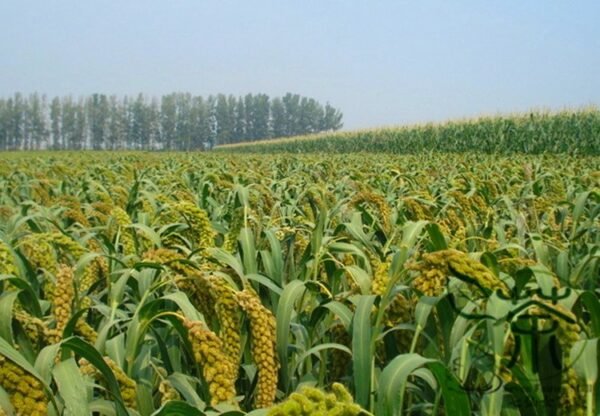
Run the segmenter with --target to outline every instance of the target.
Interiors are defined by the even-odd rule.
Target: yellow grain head
[[[73,270],[71,267],[64,265],[60,265],[56,277],[56,282],[55,293],[52,302],[52,310],[55,322],[55,330],[53,335],[50,340],[51,343],[55,343],[59,341],[66,326],[71,316],[72,310],[72,304],[74,297],[74,277]]]
[[[17,274],[17,269],[14,257],[12,253],[6,244],[0,239],[0,274],[16,276]]]
[[[133,409],[137,409],[137,401],[136,382],[132,379],[109,357],[104,356],[104,360],[112,371],[119,385],[122,398],[127,407]],[[81,358],[79,361],[80,370],[82,374],[92,377],[98,381],[103,379],[102,374],[90,363],[85,359]]]
[[[291,394],[288,399],[272,408],[267,412],[267,416],[287,416],[291,415],[300,416],[323,415],[350,416],[357,416],[363,413],[362,407],[354,403],[351,395],[344,386],[338,383],[334,383],[332,387],[332,392],[328,393],[313,387],[303,387],[297,392]]]
[[[229,357],[231,362],[235,365],[236,373],[236,379],[241,353],[241,329],[240,308],[237,301],[234,290],[226,280],[222,276],[210,275],[205,278],[209,284],[213,299],[215,299],[215,311],[218,318],[220,327],[219,336],[223,342],[225,354]]]
[[[224,352],[224,345],[220,338],[213,332],[208,329],[205,324],[199,321],[184,320],[184,325],[188,330],[188,337],[193,350],[195,360],[202,368],[203,376],[208,385],[212,405],[224,402],[233,403],[235,398],[236,390],[235,392],[236,371],[235,366]]]
[[[43,387],[40,381],[5,357],[0,354],[0,386],[8,393],[10,401],[14,409],[17,416],[46,416],[48,413],[48,400],[44,392]]]
[[[391,209],[384,197],[368,190],[364,190],[357,193],[350,202],[350,205],[356,207],[362,204],[368,205],[373,209],[373,213],[379,218],[383,231],[389,232],[391,228]]]
[[[130,255],[135,254],[136,251],[135,244],[132,232],[130,228],[132,221],[126,211],[119,207],[114,207],[111,212],[111,215],[115,221],[118,229],[120,232],[120,238],[119,243],[120,243],[123,254],[127,256]]]
[[[242,308],[246,313],[250,322],[251,348],[253,357],[258,369],[258,379],[255,400],[255,406],[258,408],[265,408],[271,406],[274,401],[277,388],[279,363],[278,362],[276,352],[276,321],[274,316],[268,309],[264,307],[256,294],[248,288],[236,293],[237,300]]]

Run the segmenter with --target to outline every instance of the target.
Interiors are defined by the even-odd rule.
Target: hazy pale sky
[[[1,0],[0,5],[0,96],[36,92],[52,95],[86,95],[96,92],[121,95],[142,93],[157,96],[177,90],[200,95],[220,93],[237,95],[264,92],[273,97],[292,92],[329,102],[344,112],[345,129],[397,124],[543,108],[557,109],[600,103],[600,1],[484,1],[285,0],[261,1],[153,1],[149,0],[99,1],[53,1]]]

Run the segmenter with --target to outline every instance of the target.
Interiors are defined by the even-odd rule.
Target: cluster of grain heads
[[[137,401],[137,397],[136,382],[126,374],[123,370],[115,361],[108,357],[104,357],[105,362],[113,373],[118,383],[121,393],[121,395],[126,406],[132,409],[137,409],[138,404]],[[79,365],[81,373],[91,377],[98,381],[103,379],[102,373],[97,368],[84,358],[79,360]]]
[[[351,200],[349,205],[356,207],[360,206],[362,204],[369,206],[380,220],[382,230],[387,233],[389,233],[391,226],[391,209],[384,197],[368,190],[364,190],[357,193]]]
[[[236,378],[241,355],[241,319],[240,308],[234,290],[223,276],[213,275],[206,276],[206,279],[210,288],[212,297],[215,301],[214,307],[219,323],[219,336],[223,342],[224,351],[234,365],[236,372]]]
[[[169,273],[167,275],[174,283],[177,288],[187,295],[193,306],[205,316],[209,317],[215,315],[215,299],[212,295],[205,273],[194,268],[184,261],[186,257],[174,249],[162,248],[152,250],[149,250],[143,254],[143,261],[148,262],[158,263],[164,266]]]
[[[88,239],[87,244],[88,249],[91,253],[95,253],[97,256],[92,259],[86,266],[84,270],[84,273],[79,282],[78,289],[80,298],[83,298],[83,302],[81,306],[83,308],[89,307],[89,298],[86,297],[87,293],[94,283],[107,277],[109,272],[108,263],[103,255],[102,249],[98,241],[94,239]]]
[[[331,392],[327,393],[317,388],[311,387],[303,387],[297,392],[291,394],[288,399],[273,407],[267,412],[267,416],[356,416],[369,414],[354,402],[351,395],[341,383],[333,383]]]
[[[235,293],[240,306],[246,313],[250,322],[250,332],[252,351],[252,355],[258,369],[258,379],[255,398],[255,406],[258,408],[266,408],[273,404],[277,390],[279,364],[277,359],[275,342],[276,338],[276,320],[272,312],[262,305],[261,301],[255,292],[248,288],[242,291]]]
[[[454,276],[459,278],[485,294],[491,292],[498,290],[507,296],[508,292],[507,285],[492,273],[489,269],[479,262],[473,259],[463,252],[452,249],[447,249],[423,254],[421,260],[407,264],[407,270],[416,272],[416,276],[412,282],[413,288],[422,293],[428,296],[439,296],[445,289],[449,276]]]
[[[582,382],[595,394],[595,380],[582,376],[582,362],[574,354],[580,344],[600,337],[598,294],[598,159],[549,155],[504,157],[466,154],[373,155],[378,163],[364,164],[364,155],[295,155],[257,156],[138,154],[94,156],[78,153],[62,164],[60,154],[50,158],[9,155],[0,170],[0,310],[7,311],[0,321],[0,350],[4,342],[24,356],[48,383],[48,399],[65,415],[72,404],[57,372],[71,352],[94,363],[98,371],[82,366],[98,382],[79,383],[88,393],[74,396],[96,412],[124,415],[117,385],[97,355],[114,357],[113,369],[131,414],[205,413],[292,414],[357,414],[350,396],[333,397],[322,390],[336,381],[344,382],[363,408],[382,414],[518,414],[520,403],[533,403],[537,414],[595,414],[596,410]],[[513,309],[508,296],[531,274],[519,302],[527,303],[542,265],[572,291],[569,298],[546,306],[568,318],[557,327],[559,367],[550,383],[528,368],[527,347],[507,320],[496,326],[479,314]],[[505,382],[495,393],[484,390],[492,373]],[[546,349],[540,352],[542,371],[552,364]],[[13,391],[5,386],[0,401],[6,408]],[[537,316],[539,328],[547,329],[551,320]],[[590,372],[597,367],[594,356],[584,364]],[[513,319],[535,314],[533,309],[520,311]],[[306,385],[318,390],[303,394]],[[53,360],[57,350],[63,361]]]
[[[26,372],[20,367],[4,356],[0,354],[0,385],[9,395],[10,401],[14,409],[16,416],[44,416],[48,415],[48,400],[44,392],[43,387],[39,380]]]
[[[57,261],[55,252],[51,244],[48,240],[46,234],[39,234],[30,234],[20,240],[18,246],[33,268],[37,270],[45,271],[50,275],[55,275],[57,271]],[[43,288],[47,299],[51,300],[54,293],[54,283],[46,275]]]
[[[160,224],[168,224],[181,223],[186,225],[186,229],[182,230],[179,234],[172,234],[165,238],[165,243],[168,247],[183,243],[180,237],[184,237],[188,244],[192,244],[190,248],[199,249],[200,256],[205,257],[205,250],[210,247],[214,246],[214,240],[215,234],[206,211],[202,209],[192,202],[185,200],[167,203],[166,207],[159,217]]]
[[[228,252],[232,253],[235,252],[237,245],[237,239],[239,235],[241,230],[244,226],[244,207],[242,206],[233,210],[231,216],[231,220],[229,224],[229,229],[224,238],[224,242],[222,248]]]
[[[419,261],[410,263],[406,265],[407,270],[416,272],[416,276],[412,282],[412,287],[419,292],[427,296],[438,296],[442,294],[445,289],[448,276],[448,261],[447,250],[430,253],[425,253]]]
[[[37,345],[41,341],[51,335],[53,331],[49,330],[44,322],[40,319],[29,314],[19,305],[15,305],[13,312],[13,317],[20,324],[29,340],[33,345]]]
[[[0,239],[0,275],[11,275],[13,276],[17,275],[17,270],[14,257],[12,253],[6,244]]]
[[[47,335],[50,343],[57,343],[62,337],[63,332],[71,316],[72,310],[72,305],[75,293],[74,288],[74,276],[72,267],[64,265],[59,265],[58,271],[56,277],[56,283],[54,295],[52,301],[52,310],[55,322],[55,328],[49,329]]]
[[[173,387],[170,381],[166,379],[160,381],[158,389],[160,395],[160,399],[161,405],[165,405],[164,404],[174,400],[179,400],[181,397],[177,390]]]
[[[386,291],[388,287],[390,279],[389,274],[390,265],[390,261],[382,261],[374,255],[369,252],[369,256],[371,265],[371,268],[373,272],[372,285],[372,293],[376,295],[383,295]]]
[[[188,337],[192,347],[195,360],[202,368],[202,372],[204,379],[208,385],[210,396],[210,403],[214,405],[225,402],[228,403],[234,403],[236,393],[235,388],[236,376],[237,370],[235,365],[224,351],[224,346],[222,340],[201,321],[191,321],[186,319],[183,323],[188,331]]]
[[[181,396],[167,377],[167,372],[165,368],[159,367],[157,369],[157,374],[159,381],[158,389],[158,393],[160,397],[160,404],[163,405],[171,401],[176,400],[180,400]]]
[[[114,207],[111,211],[110,215],[114,220],[116,224],[116,228],[115,232],[119,237],[119,245],[124,256],[129,256],[136,253],[136,249],[135,242],[132,231],[130,228],[132,221],[126,211],[119,207]]]

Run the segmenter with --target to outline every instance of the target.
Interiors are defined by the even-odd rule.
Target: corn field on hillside
[[[393,127],[359,131],[322,133],[317,135],[300,136],[220,146],[215,150],[229,152],[271,153],[286,152],[294,153],[321,152],[343,153],[364,152],[402,154],[418,154],[424,152],[470,152],[502,154],[521,153],[525,154],[564,153],[580,155],[600,155],[600,111],[593,107],[588,109],[563,111],[555,113],[545,112],[535,112],[506,116],[484,117],[476,119],[435,124],[431,123],[417,126]]]
[[[444,142],[443,150],[467,150],[473,143],[458,136],[481,137],[483,153],[272,155],[141,153],[0,153],[0,415],[18,416],[67,415],[144,416],[193,415],[453,415],[598,415],[598,338],[600,334],[600,163],[598,156],[484,154],[498,149],[497,137],[503,132],[507,152],[598,154],[599,112],[547,116],[516,144],[513,134],[532,128],[529,116],[516,120],[492,119],[462,126],[422,127],[423,149]],[[365,138],[303,140],[249,148],[260,151],[321,149],[407,151],[412,133],[404,129],[395,135],[383,130]]]

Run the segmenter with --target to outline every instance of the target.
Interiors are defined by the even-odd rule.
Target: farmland
[[[276,139],[263,140],[220,146],[219,150],[226,151],[260,153],[293,152],[323,152],[342,153],[367,152],[401,154],[415,154],[432,151],[439,152],[471,152],[501,154],[522,153],[531,154],[554,153],[566,153],[582,155],[600,155],[600,112],[596,106],[585,109],[556,112],[533,112],[526,114],[488,116],[463,120],[452,120],[441,123],[429,123],[411,126],[391,127],[355,131],[333,132]]]
[[[454,130],[421,147],[410,149],[373,136],[371,140],[305,139],[221,149],[220,153],[67,152],[0,153],[0,409],[0,415],[273,415],[593,415],[600,392],[597,381],[600,322],[600,178],[599,113],[592,111],[554,116],[451,125]],[[475,130],[507,132],[503,152],[493,140],[474,153],[456,138]],[[448,153],[432,152],[443,138],[448,139]],[[511,123],[521,139],[517,142],[507,126]],[[325,151],[332,153],[292,154],[303,150]],[[248,150],[272,154],[236,153]]]

